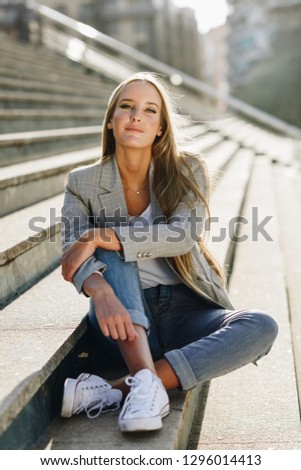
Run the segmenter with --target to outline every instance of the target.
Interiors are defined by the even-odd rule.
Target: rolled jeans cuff
[[[187,360],[183,354],[179,349],[175,349],[164,354],[165,358],[166,358],[173,368],[180,382],[181,387],[185,392],[198,385],[198,381],[197,381],[192,369]]]
[[[141,314],[141,311],[130,309],[128,309],[131,319],[133,323],[142,327],[145,329],[148,335],[150,327],[148,319],[144,314]]]

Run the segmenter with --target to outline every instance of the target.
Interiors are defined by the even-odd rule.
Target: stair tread
[[[72,167],[78,164],[84,164],[85,162],[95,158],[96,161],[100,154],[100,147],[93,147],[93,148],[74,151],[52,156],[47,158],[39,159],[35,160],[8,166],[1,168],[0,181],[0,188],[5,186],[8,184],[18,183],[32,175],[36,179],[52,171],[59,170],[61,171],[64,168]]]
[[[186,393],[175,391],[169,392],[170,404],[170,414],[163,421],[163,426],[160,430],[150,433],[136,433],[125,435],[118,430],[118,412],[102,414],[99,418],[89,421],[85,415],[74,416],[70,419],[56,418],[46,434],[38,444],[37,450],[42,450],[46,449],[57,450],[63,449],[74,450],[82,449],[89,450],[97,449],[108,450],[173,450],[185,448],[189,424],[192,418],[191,416],[197,406],[198,395],[201,387],[200,386]],[[105,432],[99,432],[100,429],[105,430]],[[87,425],[89,431],[87,434]]]
[[[274,242],[269,242],[261,236],[255,241],[252,232],[253,228],[251,223],[244,225],[243,233],[249,237],[237,246],[234,268],[230,280],[230,295],[237,308],[252,308],[268,312],[275,318],[279,326],[279,335],[269,355],[258,362],[258,368],[250,364],[226,376],[216,378],[211,382],[198,446],[199,449],[301,449],[301,444],[299,411],[292,349],[291,328],[286,293],[286,282],[282,251],[279,238],[279,221],[275,199],[271,170],[268,159],[256,159],[244,210],[242,214],[248,221],[252,221],[252,208],[259,206],[261,217],[271,214],[272,218],[266,228]],[[237,404],[243,402],[243,406],[238,414]]]
[[[30,143],[36,141],[46,141],[54,139],[61,137],[71,136],[86,135],[101,134],[101,126],[87,126],[83,127],[78,127],[53,129],[33,131],[21,132],[8,133],[0,135],[0,146],[4,146],[10,143],[14,143],[17,145],[21,143]]]
[[[102,97],[99,93],[99,96],[95,97],[90,97],[73,95],[71,96],[64,94],[51,94],[38,92],[6,91],[4,92],[0,91],[0,99],[2,102],[13,101],[24,101],[37,103],[42,102],[56,102],[64,104],[83,104],[87,106],[93,104],[93,107],[99,106],[100,104],[105,105],[107,101],[107,97]]]
[[[1,313],[0,338],[0,380],[1,384],[0,393],[0,432],[5,430],[25,405],[33,396],[59,363],[72,348],[75,342],[75,338],[83,334],[86,328],[83,318],[88,308],[88,299],[83,296],[79,296],[72,285],[63,280],[60,267],[55,271],[39,282],[9,305]]]
[[[50,227],[50,222],[52,218],[61,216],[61,210],[63,203],[64,192],[58,195],[14,212],[1,218],[0,233],[0,266],[12,260],[26,249],[30,248],[34,237],[38,237],[37,231],[32,229],[31,226],[43,228],[45,230]],[[38,216],[39,221],[34,222]],[[58,223],[58,218],[53,222]],[[50,208],[53,211],[51,216]],[[15,230],[10,230],[12,226]],[[6,235],[9,233],[9,237]]]
[[[11,183],[16,182],[27,175],[39,175],[58,168],[67,167],[81,162],[93,158],[97,159],[100,154],[100,147],[94,147],[90,149],[68,152],[50,157],[7,166],[1,169],[0,182],[0,187],[5,185],[8,181]],[[218,145],[223,142],[222,138],[216,134],[205,136],[201,135],[198,140],[195,141],[198,148],[198,151],[206,150],[210,146]]]
[[[13,88],[17,89],[21,88],[36,91],[38,90],[52,93],[56,92],[61,93],[68,95],[73,95],[74,93],[79,96],[91,97],[89,96],[99,97],[99,91],[108,95],[114,88],[110,85],[99,82],[95,87],[91,87],[91,83],[89,83],[89,87],[85,87],[85,90],[81,87],[63,85],[59,83],[55,83],[35,80],[24,80],[0,77],[0,88],[3,87]]]
[[[40,81],[44,80],[44,83],[51,83],[49,84],[57,83],[70,84],[70,86],[86,86],[89,80],[89,87],[96,89],[102,85],[102,80],[97,78],[95,80],[93,77],[85,75],[79,76],[71,69],[68,75],[64,74],[60,74],[59,70],[55,70],[49,71],[46,77],[44,72],[38,73],[37,71],[35,74],[35,79]],[[3,77],[10,77],[28,79],[32,79],[32,73],[26,67],[17,69],[9,67],[6,67],[0,64],[0,75]]]
[[[19,117],[24,118],[34,118],[49,117],[53,119],[58,119],[62,117],[77,117],[78,119],[83,118],[95,117],[101,120],[102,113],[104,112],[104,109],[100,109],[96,107],[94,109],[85,110],[63,109],[0,109],[0,118],[5,119],[18,119]]]

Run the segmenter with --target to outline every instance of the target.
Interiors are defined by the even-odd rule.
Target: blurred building
[[[228,71],[228,53],[227,38],[229,33],[229,29],[227,23],[218,27],[212,29],[202,36],[203,64],[203,78],[206,82],[214,87],[223,94],[229,94]],[[223,112],[227,107],[223,102],[218,101],[218,106]]]
[[[257,63],[273,56],[278,37],[285,31],[292,31],[301,27],[301,0],[227,0],[231,8],[228,18],[229,30],[228,40],[229,60],[229,79],[232,89],[238,88],[247,84],[251,80],[250,72]]]
[[[229,80],[231,93],[237,97],[269,113],[301,128],[301,97],[300,93],[301,71],[301,0],[227,0],[232,8],[228,17],[229,27],[228,43],[229,55]]]
[[[24,0],[0,0],[0,30],[8,32],[17,39],[26,41],[28,38],[28,31],[26,18],[27,14]]]
[[[194,11],[190,8],[179,8],[175,6],[172,0],[55,0],[43,0],[42,3],[80,21],[87,23],[106,34],[126,43],[151,56],[198,78],[202,77],[201,43]]]

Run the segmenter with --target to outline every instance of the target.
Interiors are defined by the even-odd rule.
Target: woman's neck
[[[151,154],[147,153],[141,149],[129,149],[127,152],[127,149],[120,151],[116,150],[116,159],[119,170],[120,175],[123,182],[128,185],[136,188],[141,187],[147,178],[150,163],[151,159]]]

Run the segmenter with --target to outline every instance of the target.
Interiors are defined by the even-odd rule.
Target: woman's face
[[[116,148],[122,147],[151,150],[152,145],[156,137],[162,135],[161,122],[161,113],[162,101],[159,93],[155,87],[148,82],[142,81],[134,81],[127,85],[122,91],[117,99],[115,110],[112,117],[108,123],[108,129],[112,129],[115,138]]]

